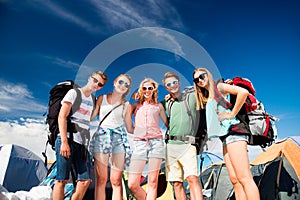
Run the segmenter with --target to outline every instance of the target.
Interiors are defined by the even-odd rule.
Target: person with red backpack
[[[107,76],[101,71],[95,71],[90,77],[89,75],[87,84],[79,89],[81,93],[82,100],[78,110],[73,113],[70,119],[76,130],[70,133],[67,121],[69,120],[69,115],[72,111],[72,106],[75,102],[77,95],[76,89],[69,90],[61,102],[62,105],[59,114],[58,119],[59,133],[56,139],[55,144],[57,171],[56,181],[53,190],[53,200],[64,200],[64,187],[68,180],[72,165],[74,165],[77,173],[77,182],[76,187],[72,195],[71,199],[83,199],[91,180],[90,179],[87,164],[87,159],[85,153],[86,148],[85,143],[89,138],[90,135],[89,130],[90,118],[92,114],[94,105],[93,104],[92,93],[102,88],[107,80]]]
[[[215,82],[210,71],[205,68],[198,68],[194,70],[193,75],[194,86],[196,91],[197,104],[201,107],[206,108],[207,132],[209,137],[219,137],[223,144],[223,155],[230,179],[234,187],[235,195],[236,199],[247,199],[256,200],[260,199],[259,191],[253,179],[250,169],[247,148],[248,141],[250,133],[250,129],[247,123],[243,123],[248,120],[244,104],[249,92],[245,89],[241,87],[220,82]],[[233,94],[235,97],[235,101],[231,110],[219,102],[226,102],[219,99],[225,98],[229,103]],[[245,118],[243,120],[239,120],[241,116]]]

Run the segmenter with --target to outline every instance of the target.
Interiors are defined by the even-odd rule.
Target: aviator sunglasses
[[[155,88],[151,87],[142,87],[143,91],[149,90],[150,91],[151,91]]]
[[[196,78],[193,79],[194,83],[198,83],[200,80],[204,80],[206,76],[204,76],[208,73],[204,73],[202,74],[201,74]]]
[[[118,82],[119,85],[123,85],[127,88],[129,88],[130,84],[121,79],[118,81]]]
[[[90,77],[92,78],[94,83],[99,83],[97,84],[99,87],[103,87],[105,85],[102,83],[96,78],[92,76]]]
[[[173,85],[178,85],[178,80],[173,80],[175,81],[169,82],[165,85],[168,87],[171,87]]]

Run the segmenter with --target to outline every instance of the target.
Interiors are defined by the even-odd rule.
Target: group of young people
[[[89,172],[86,159],[82,159],[82,147],[87,136],[82,134],[83,130],[89,130],[89,122],[99,116],[100,123],[90,142],[89,149],[94,158],[95,174],[96,181],[95,186],[95,199],[106,199],[105,188],[108,177],[108,164],[110,164],[110,180],[113,190],[112,199],[123,199],[122,177],[124,166],[128,165],[128,186],[137,200],[156,199],[157,195],[158,177],[163,160],[166,160],[166,169],[167,181],[172,182],[175,198],[182,200],[186,199],[184,181],[188,181],[190,192],[190,199],[195,200],[203,200],[201,185],[198,178],[199,172],[197,157],[197,151],[201,139],[199,135],[217,135],[223,143],[223,155],[235,193],[236,199],[255,199],[259,199],[259,192],[250,172],[247,150],[248,133],[241,134],[236,132],[234,127],[241,123],[235,116],[243,114],[243,104],[247,96],[248,91],[240,87],[219,82],[215,82],[211,73],[205,68],[196,68],[193,73],[194,91],[187,94],[182,92],[180,88],[180,80],[178,75],[172,72],[165,73],[162,82],[165,88],[169,93],[162,102],[158,102],[158,83],[150,78],[145,78],[140,84],[138,90],[134,95],[135,103],[130,104],[126,99],[132,85],[131,77],[127,74],[121,74],[113,81],[114,87],[112,92],[98,96],[94,110],[91,94],[102,88],[107,81],[107,76],[102,71],[96,71],[89,77],[86,85],[80,89],[82,94],[82,102],[79,110],[72,115],[71,121],[81,128],[78,132],[71,135],[67,130],[67,117],[76,98],[76,91],[70,90],[62,101],[62,107],[58,119],[60,132],[56,141],[57,177],[53,192],[53,199],[63,199],[64,191],[64,186],[69,178],[71,165],[75,165],[78,177],[76,187],[72,195],[72,199],[82,199],[90,183]],[[215,92],[221,93],[224,98],[228,98],[231,94],[236,96],[235,103],[232,110],[228,110],[217,107],[211,112],[206,112],[206,107],[211,108],[215,106]],[[146,192],[140,185],[140,178],[147,162],[148,166],[148,186]],[[229,125],[224,132],[214,133],[214,127],[223,123]],[[168,135],[163,134],[159,125],[160,119],[168,130]],[[133,134],[133,145],[129,145],[127,134]]]

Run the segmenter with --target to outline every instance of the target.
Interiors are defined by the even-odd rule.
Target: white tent
[[[43,160],[35,154],[29,150],[20,146],[12,144],[5,144],[0,146],[0,184],[4,187],[10,192],[15,192],[20,190],[29,191],[32,187],[37,186],[46,175],[47,173],[47,169],[44,164]]]

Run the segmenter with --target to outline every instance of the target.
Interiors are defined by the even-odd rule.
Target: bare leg
[[[199,180],[197,176],[193,175],[189,176],[188,175],[187,179],[190,189],[191,200],[203,200],[203,197],[201,188]]]
[[[128,185],[129,189],[133,192],[137,200],[145,200],[146,198],[146,193],[144,189],[140,186],[140,180],[142,172],[145,166],[146,162],[145,160],[131,160],[129,171],[128,181]]]
[[[111,171],[110,180],[112,185],[113,191],[112,199],[115,200],[122,200],[123,196],[122,179],[122,175],[124,167],[125,154],[123,153],[119,154],[112,154],[111,161]]]
[[[238,141],[229,144],[223,149],[224,159],[229,173],[230,179],[234,186],[236,198],[237,200],[241,199],[254,200],[259,200],[260,198],[259,191],[254,181],[251,173],[250,168],[247,150],[247,143],[244,141]]]
[[[81,180],[79,181],[78,181],[76,185],[75,192],[72,194],[71,199],[72,200],[82,200],[88,188],[91,181],[89,180]]]
[[[162,162],[162,159],[158,158],[150,158],[148,164],[148,181],[147,196],[146,200],[155,200],[157,197],[158,176],[160,171],[160,167]]]
[[[235,198],[238,200],[242,199],[246,199],[246,196],[243,187],[238,181],[234,170],[230,160],[229,156],[227,152],[227,146],[223,147],[223,155],[226,167],[228,171],[230,180],[233,185],[235,193]]]
[[[108,154],[96,153],[94,153],[95,161],[94,160],[95,172],[95,199],[98,200],[105,200],[106,198],[105,188],[106,186],[108,175],[107,176],[108,158]]]
[[[53,200],[64,200],[64,187],[67,182],[68,181],[56,181],[53,189]]]
[[[183,182],[175,181],[173,182],[173,186],[175,194],[175,198],[179,200],[186,200],[186,194],[183,186]]]

